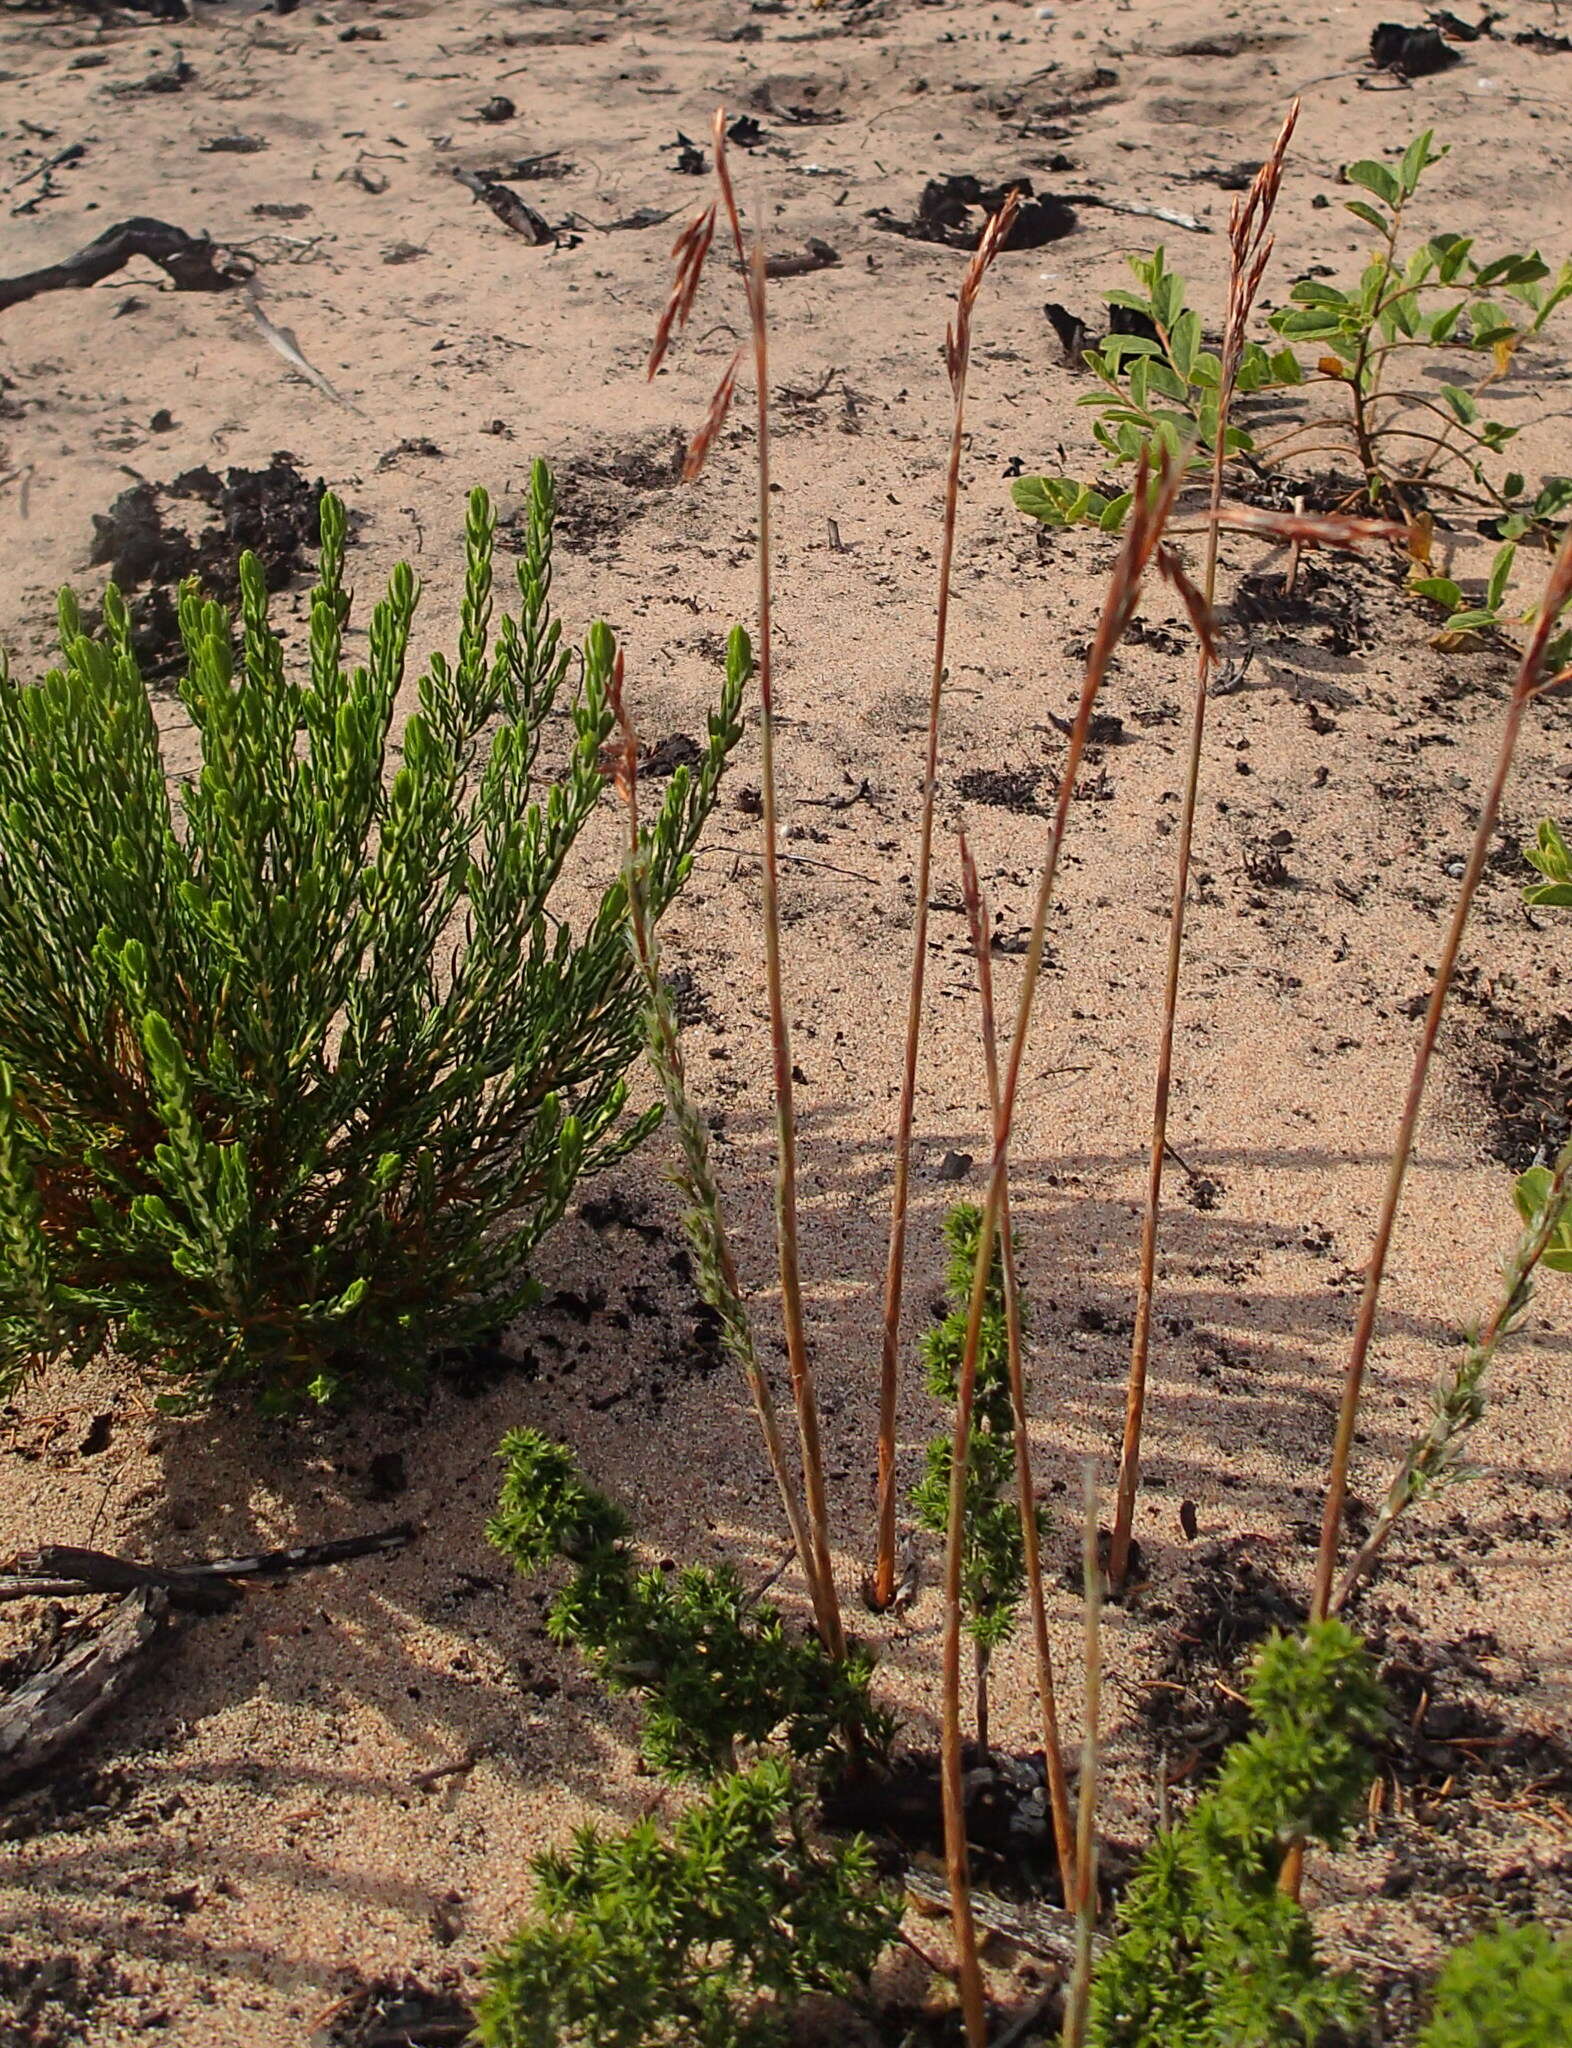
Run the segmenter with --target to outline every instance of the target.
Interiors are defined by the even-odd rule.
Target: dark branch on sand
[[[176,227],[149,217],[136,217],[110,227],[88,245],[63,261],[11,278],[0,279],[0,311],[46,291],[89,288],[120,269],[135,256],[147,257],[165,270],[178,290],[217,291],[232,288],[250,274],[207,237],[192,237]]]

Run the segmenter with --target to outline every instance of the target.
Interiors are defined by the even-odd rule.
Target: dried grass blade
[[[1059,1724],[1043,1582],[1036,1492],[1032,1471],[1025,1386],[1020,1299],[1008,1181],[1002,1198],[1000,1239],[1004,1287],[1008,1367],[1015,1436],[1016,1471],[1026,1579],[1032,1628],[1050,1810],[1065,1907],[1073,1907],[1075,1896],[1075,1840]],[[982,1034],[991,1116],[996,1130],[1000,1106],[1000,1083],[987,904],[964,832],[959,845],[968,926],[977,968]]]
[[[628,811],[629,847],[624,866],[629,905],[630,940],[646,990],[646,1042],[678,1141],[684,1167],[676,1179],[691,1204],[683,1222],[693,1252],[700,1295],[721,1319],[723,1343],[743,1370],[794,1545],[821,1632],[828,1626],[828,1609],[806,1516],[789,1468],[772,1391],[759,1357],[725,1223],[721,1195],[711,1167],[707,1130],[687,1091],[678,1026],[672,1002],[659,971],[659,951],[646,908],[638,804],[638,740],[623,697],[623,656],[619,649],[608,692],[619,735],[614,779]]]
[[[746,280],[756,404],[758,616],[762,824],[762,917],[777,1129],[776,1224],[784,1331],[795,1406],[816,1575],[826,1609],[820,1628],[830,1655],[844,1659],[847,1645],[834,1582],[817,1399],[806,1334],[800,1260],[793,1067],[789,1022],[784,998],[778,877],[779,842],[775,747],[768,339],[763,244],[757,241],[749,259],[726,151],[726,116],[722,106],[714,121],[715,166],[724,209]]]
[[[1135,1507],[1140,1485],[1140,1457],[1156,1283],[1156,1264],[1176,1028],[1194,830],[1212,674],[1217,655],[1213,627],[1227,431],[1249,317],[1271,247],[1268,228],[1299,106],[1297,99],[1290,105],[1273,150],[1257,174],[1246,199],[1234,202],[1230,222],[1230,267],[1202,584],[1197,591],[1165,549],[1158,562],[1179,590],[1200,642],[1171,898],[1162,1015],[1154,1067],[1153,1104],[1125,1413],[1108,1568],[1110,1589],[1121,1592],[1128,1573]]]
[[[944,506],[916,876],[912,950],[901,1085],[895,1137],[889,1234],[883,1301],[876,1491],[876,1560],[868,1595],[876,1609],[887,1608],[895,1593],[896,1535],[895,1439],[900,1369],[900,1329],[904,1281],[911,1151],[927,957],[927,932],[938,763],[966,396],[975,306],[985,278],[1016,219],[1020,195],[1012,191],[989,221],[963,278],[954,321],[946,331],[946,359],[953,403]]]

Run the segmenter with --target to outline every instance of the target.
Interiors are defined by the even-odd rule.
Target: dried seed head
[[[1357,547],[1371,541],[1389,542],[1411,548],[1415,539],[1414,530],[1405,523],[1338,514],[1320,515],[1301,512],[1279,512],[1247,506],[1223,506],[1213,516],[1217,524],[1227,529],[1264,535],[1281,542],[1304,546]]]
[[[1165,545],[1158,548],[1155,559],[1159,571],[1178,593],[1185,606],[1193,627],[1208,658],[1216,662],[1218,654],[1213,610],[1201,589],[1191,580],[1174,552]]]
[[[653,378],[665,357],[674,327],[686,327],[703,273],[704,264],[714,236],[717,212],[714,202],[688,222],[673,246],[672,254],[675,266],[673,284],[659,321],[647,366],[647,378]]]
[[[1012,189],[997,212],[988,219],[968,267],[960,290],[955,322],[946,329],[946,365],[952,389],[957,389],[964,380],[970,352],[972,313],[984,279],[1013,227],[1020,205],[1020,190]]]
[[[730,409],[743,352],[740,348],[734,355],[715,392],[705,417],[690,443],[683,466],[682,481],[691,483],[699,476],[715,439],[724,424]]]

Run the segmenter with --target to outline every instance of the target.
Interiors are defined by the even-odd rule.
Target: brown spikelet
[[[744,351],[739,349],[734,355],[716,389],[705,417],[691,439],[682,469],[682,482],[692,482],[700,475],[714,441],[728,416]]]
[[[1223,379],[1230,392],[1244,350],[1246,326],[1275,243],[1267,230],[1278,196],[1287,150],[1298,120],[1301,103],[1292,101],[1270,154],[1257,173],[1247,196],[1233,202],[1229,231],[1231,257],[1229,287],[1222,356]]]
[[[636,732],[626,707],[624,689],[624,653],[619,647],[607,688],[608,702],[613,714],[617,737],[608,748],[615,789],[632,815],[635,844],[637,839],[637,778],[638,744]]]
[[[672,287],[658,323],[646,371],[647,380],[653,378],[664,360],[674,328],[686,327],[703,273],[704,264],[714,236],[717,216],[717,207],[713,202],[689,222],[673,244],[672,255],[675,267]]]
[[[1172,549],[1164,546],[1159,548],[1155,559],[1158,570],[1179,595],[1185,606],[1195,633],[1208,658],[1215,661],[1218,653],[1213,610],[1204,593],[1190,578]]]
[[[987,221],[964,277],[959,295],[956,319],[946,330],[946,364],[952,391],[959,391],[964,381],[970,353],[972,314],[985,277],[1013,227],[1020,203],[1020,191],[1013,189],[1006,195],[1003,205]]]
[[[1417,539],[1412,528],[1400,522],[1338,514],[1313,514],[1296,511],[1280,512],[1263,508],[1233,505],[1220,507],[1211,518],[1221,528],[1267,536],[1281,542],[1304,546],[1357,547],[1368,542],[1385,541],[1411,549]]]

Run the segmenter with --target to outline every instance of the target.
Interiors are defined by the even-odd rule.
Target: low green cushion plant
[[[527,1259],[582,1175],[614,1161],[649,1130],[658,1112],[629,1115],[625,1072],[641,1047],[643,995],[626,940],[626,891],[617,874],[574,931],[553,893],[603,790],[616,645],[600,624],[573,655],[550,608],[553,485],[535,466],[516,611],[491,630],[494,521],[484,491],[469,500],[466,583],[456,658],[433,655],[413,684],[415,708],[394,737],[419,586],[407,566],[395,568],[358,662],[348,658],[344,509],[324,498],[319,578],[298,666],[270,624],[261,566],[242,557],[238,620],[188,586],[178,608],[188,667],[178,690],[199,765],[173,794],[164,738],[133,652],[126,606],[111,587],[96,638],[68,592],[60,600],[61,664],[32,687],[0,674],[0,1384],[61,1354],[81,1360],[107,1344],[164,1379],[174,1402],[234,1386],[276,1405],[331,1398],[372,1376],[417,1381],[433,1348],[493,1327],[532,1298]],[[732,743],[750,656],[739,634],[700,764],[675,774],[645,831],[649,908],[658,915],[682,885]]]
[[[1488,1931],[1451,1955],[1438,1981],[1433,2016],[1421,2037],[1420,2048],[1564,2048],[1572,2039],[1572,1938],[1553,1939],[1545,1928],[1533,1924]]]
[[[521,1929],[487,1961],[487,1988],[477,2009],[477,2035],[486,2048],[767,2048],[785,2039],[789,2007],[808,1992],[855,1992],[893,1936],[900,1912],[894,1897],[878,1886],[866,1843],[814,1844],[807,1836],[801,1800],[786,1761],[774,1757],[720,1780],[706,1798],[680,1815],[667,1841],[648,1818],[616,1837],[588,1827],[577,1834],[571,1854],[537,1858],[535,1908]]]
[[[1372,1771],[1371,1744],[1385,1722],[1385,1707],[1367,1651],[1346,1626],[1333,1620],[1314,1625],[1301,1637],[1274,1637],[1260,1651],[1247,1695],[1259,1726],[1229,1752],[1217,1782],[1176,1828],[1157,1837],[1122,1905],[1120,1934],[1092,1984],[1090,2038],[1095,2048],[1309,2048],[1325,2028],[1358,2028],[1363,2000],[1353,1979],[1327,1973],[1317,1960],[1309,1919],[1278,1884],[1285,1854],[1299,1839],[1338,1844],[1357,1810]]]

